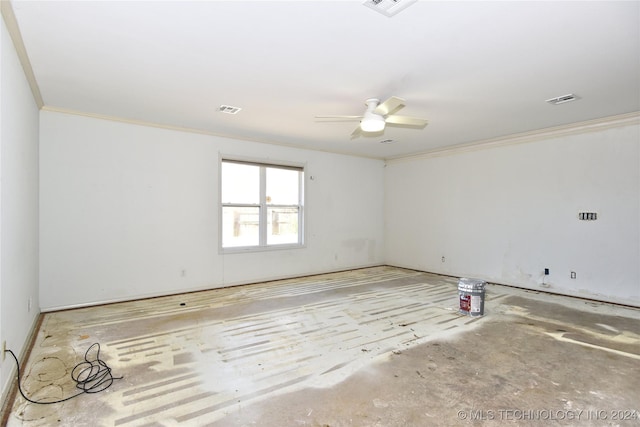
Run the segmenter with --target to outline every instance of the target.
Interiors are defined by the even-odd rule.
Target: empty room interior
[[[67,1],[1,0],[0,67],[0,378],[3,426],[288,426],[633,425],[640,423],[640,1],[455,1],[405,0],[299,1]]]

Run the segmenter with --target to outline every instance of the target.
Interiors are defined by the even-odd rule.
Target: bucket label
[[[468,311],[472,313],[479,313],[481,312],[482,304],[482,297],[480,296],[476,296],[472,295],[470,298],[470,307]]]
[[[469,295],[460,295],[460,310],[468,312],[470,311],[472,303],[472,297]]]

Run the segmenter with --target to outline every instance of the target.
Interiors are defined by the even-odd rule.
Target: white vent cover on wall
[[[593,221],[598,219],[598,217],[597,212],[579,212],[578,214],[578,218],[579,220],[588,221]]]
[[[366,0],[363,4],[368,7],[377,11],[383,14],[388,17],[391,17],[398,13],[417,1],[418,0]]]

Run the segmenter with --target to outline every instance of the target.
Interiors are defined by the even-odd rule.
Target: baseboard
[[[5,366],[9,363],[13,364],[8,377],[9,379],[2,392],[2,399],[3,403],[0,412],[0,426],[6,426],[18,391],[18,386],[16,378],[17,368],[13,362],[5,358],[4,364]],[[43,313],[40,313],[34,320],[29,333],[22,350],[17,356],[20,365],[23,366],[28,359],[34,345],[37,334],[41,326],[43,318]]]
[[[92,302],[59,306],[46,307],[42,309],[42,313],[49,313],[84,308],[100,306],[147,299],[157,298],[207,291],[218,289],[222,289],[268,282],[300,278],[324,274],[328,274],[361,269],[385,266],[385,263],[374,263],[333,269],[308,272],[296,274],[271,276],[258,279],[250,279],[238,281],[225,282],[220,284],[212,285],[207,285],[180,290],[176,290],[164,292],[159,292],[137,295],[129,297],[109,299],[110,300],[98,300]]]

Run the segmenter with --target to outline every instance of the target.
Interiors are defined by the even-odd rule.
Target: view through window
[[[302,245],[303,168],[223,159],[221,163],[222,248],[255,248],[288,245]]]

